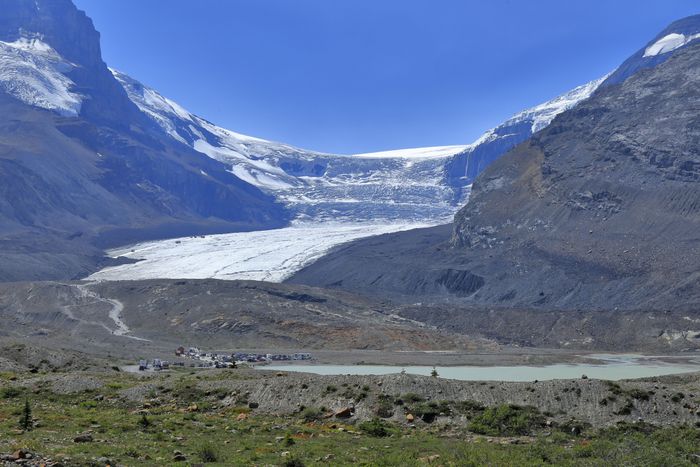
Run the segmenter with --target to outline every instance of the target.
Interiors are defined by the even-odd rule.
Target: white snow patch
[[[325,225],[300,225],[274,230],[236,233],[185,238],[148,242],[113,250],[108,253],[114,257],[122,256],[142,260],[136,263],[106,268],[90,276],[89,280],[133,280],[157,278],[187,278],[192,279],[213,278],[231,280],[259,280],[280,282],[323,255],[334,246],[360,238],[423,227],[427,224],[402,223],[398,224],[347,224]]]
[[[75,85],[65,74],[74,68],[74,65],[65,60],[51,47],[39,39],[22,38],[14,42],[6,42],[0,41],[0,89],[19,100],[29,105],[53,111],[66,116],[79,116],[83,98],[78,94],[70,91]]]
[[[371,153],[355,154],[352,157],[360,158],[375,159],[394,158],[403,159],[423,159],[444,158],[452,156],[465,150],[469,146],[463,145],[456,145],[454,146],[443,146],[405,149],[376,152]]]
[[[696,39],[700,38],[700,33],[687,36],[683,34],[675,33],[671,33],[660,39],[646,49],[642,57],[650,57],[655,56],[673,51],[687,44]]]

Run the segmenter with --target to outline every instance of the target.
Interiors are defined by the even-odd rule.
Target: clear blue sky
[[[611,71],[673,20],[700,12],[698,0],[222,0],[74,0],[94,21],[102,36],[104,61],[163,93],[197,114],[235,131],[327,152],[350,153],[399,148],[467,143],[513,114]]]

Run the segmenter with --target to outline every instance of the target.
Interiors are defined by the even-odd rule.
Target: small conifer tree
[[[33,421],[31,409],[30,404],[28,399],[26,399],[25,402],[24,408],[23,408],[19,423],[22,430],[27,431],[31,431],[33,428]]]
[[[138,423],[141,428],[145,431],[146,430],[150,427],[151,423],[151,422],[148,418],[145,412],[143,412],[141,417]]]

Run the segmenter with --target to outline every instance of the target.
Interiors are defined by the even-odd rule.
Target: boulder
[[[73,440],[76,443],[84,443],[93,442],[93,438],[92,434],[88,433],[87,433],[76,436]]]
[[[354,413],[354,409],[350,407],[345,407],[335,412],[334,415],[337,418],[348,418],[352,417]]]
[[[24,450],[20,449],[13,452],[11,456],[12,460],[18,460],[28,458],[28,452]]]

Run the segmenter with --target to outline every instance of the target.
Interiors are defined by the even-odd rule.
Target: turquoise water
[[[695,372],[700,372],[700,359],[685,359],[681,362],[667,360],[662,357],[644,357],[636,355],[609,355],[589,356],[599,360],[600,364],[557,364],[541,366],[518,365],[514,366],[456,366],[436,367],[440,378],[473,381],[525,381],[581,378],[585,374],[590,378],[610,380],[629,379]],[[269,370],[312,373],[323,375],[383,375],[404,372],[411,374],[430,376],[433,366],[349,365],[305,364],[285,364],[260,367]]]

